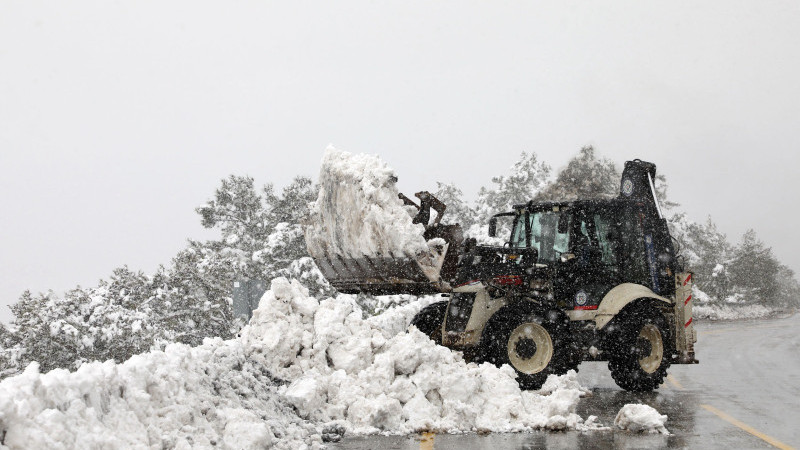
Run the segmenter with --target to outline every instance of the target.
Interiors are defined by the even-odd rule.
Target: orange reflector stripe
[[[575,305],[574,310],[596,310],[598,309],[598,305],[588,305],[586,306],[576,306]]]
[[[685,305],[688,304],[688,303],[692,298],[691,294],[685,301]]]
[[[692,275],[690,274],[689,274],[683,283],[684,287],[691,279]]]
[[[686,321],[685,328],[689,326],[692,322],[692,318],[691,317],[687,323]]]

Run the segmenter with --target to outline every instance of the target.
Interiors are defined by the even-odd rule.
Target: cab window
[[[559,221],[570,221],[569,215],[565,213],[556,211],[535,211],[520,216],[514,228],[514,235],[511,244],[516,247],[528,247],[526,236],[527,230],[530,229],[530,246],[538,251],[538,262],[544,264],[550,264],[559,260],[561,254],[567,252],[569,245],[569,224],[561,223],[561,233],[559,229]]]
[[[618,269],[618,241],[617,237],[619,226],[616,221],[615,214],[611,211],[594,212],[585,211],[578,215],[574,239],[573,252],[583,257],[592,265],[600,264],[614,271]]]

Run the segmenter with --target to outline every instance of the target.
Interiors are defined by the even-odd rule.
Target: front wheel
[[[659,387],[662,383],[671,362],[672,348],[673,348],[669,326],[663,314],[653,307],[639,307],[626,313],[618,318],[619,331],[612,339],[612,347],[609,362],[612,377],[618,386],[629,391],[650,391]]]
[[[577,365],[571,355],[571,343],[566,322],[556,319],[550,320],[535,314],[522,314],[513,317],[509,320],[500,320],[493,322],[487,331],[487,354],[497,367],[508,363],[518,374],[517,380],[522,389],[539,389],[550,374],[564,374],[570,369],[575,369]]]
[[[414,326],[420,331],[431,338],[437,344],[441,345],[442,341],[442,332],[441,330],[448,304],[448,301],[440,301],[423,308],[412,320],[409,326]]]

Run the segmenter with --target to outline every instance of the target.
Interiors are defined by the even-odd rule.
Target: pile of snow
[[[321,438],[316,427],[298,417],[291,406],[278,393],[278,387],[265,367],[251,360],[240,341],[215,339],[194,348],[181,344],[171,344],[163,350],[135,356],[120,365],[111,361],[85,364],[73,373],[60,369],[41,375],[35,362],[21,374],[0,382],[0,433],[7,448],[208,448],[216,446],[224,448],[258,448],[269,447],[291,449],[320,447]]]
[[[593,419],[586,423],[573,412],[584,391],[575,380],[575,373],[549,379],[544,395],[520,390],[511,367],[498,368],[489,364],[467,364],[459,354],[437,345],[417,330],[403,332],[413,315],[432,299],[393,309],[381,315],[364,320],[361,312],[351,295],[318,302],[298,283],[276,278],[256,310],[249,326],[242,330],[241,339],[252,351],[250,357],[274,369],[276,376],[294,381],[281,392],[295,405],[302,416],[315,422],[328,423],[333,422],[356,434],[381,433],[403,434],[423,430],[438,430],[451,432],[484,430],[502,432],[542,429],[584,429],[596,426]]]
[[[457,432],[480,431],[504,432],[537,429],[603,429],[592,415],[585,420],[574,413],[580,397],[587,391],[578,384],[575,372],[559,377],[551,376],[539,392],[520,391],[512,368],[466,363],[459,354],[437,345],[417,330],[404,332],[413,315],[437,298],[427,297],[366,319],[351,295],[317,301],[298,281],[275,278],[241,337],[227,341],[208,340],[196,348],[174,343],[163,350],[138,355],[119,365],[112,362],[86,364],[73,374],[60,369],[41,375],[34,363],[21,375],[0,381],[0,434],[9,448],[139,447],[176,448],[223,446],[231,448],[314,448],[320,446],[323,435],[387,433],[402,434],[423,430]]]
[[[665,424],[668,418],[667,415],[661,415],[657,410],[650,406],[642,404],[626,404],[621,409],[614,420],[614,424],[621,429],[636,432],[640,432],[670,434],[666,428]]]
[[[312,257],[340,256],[346,258],[380,257],[416,259],[424,266],[436,267],[442,257],[441,239],[429,242],[423,238],[424,225],[412,223],[412,217],[400,198],[396,185],[397,179],[392,169],[376,155],[344,153],[329,145],[322,160],[319,178],[320,189],[318,199],[311,206],[310,218],[305,233],[307,247]]]

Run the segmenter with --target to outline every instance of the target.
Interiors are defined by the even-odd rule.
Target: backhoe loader
[[[618,197],[612,199],[522,203],[489,219],[488,236],[497,238],[499,228],[509,231],[500,245],[478,245],[475,238],[464,239],[460,225],[441,224],[446,206],[428,192],[417,193],[419,204],[401,194],[401,201],[418,209],[413,221],[425,225],[424,239],[441,238],[444,250],[435,265],[408,257],[333,255],[309,247],[309,252],[328,281],[341,292],[376,294],[440,294],[444,299],[423,309],[410,323],[439,344],[462,352],[471,360],[511,365],[516,371],[521,388],[539,389],[549,374],[562,374],[586,361],[606,361],[616,384],[629,391],[649,391],[660,387],[670,365],[697,363],[694,352],[696,336],[692,321],[692,274],[683,268],[655,193],[656,165],[636,159],[625,163]],[[430,223],[431,208],[437,213],[435,221]]]

